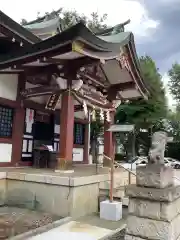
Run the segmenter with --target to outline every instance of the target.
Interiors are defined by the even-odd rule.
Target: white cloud
[[[158,22],[153,20],[149,18],[146,10],[145,9],[139,2],[127,1],[128,2],[124,2],[124,7],[126,7],[126,12],[131,20],[131,22],[127,29],[129,28],[132,32],[133,32],[139,37],[149,37],[150,31],[150,30],[155,29],[156,29],[159,24]]]
[[[127,0],[116,0],[110,1],[98,0],[91,0],[90,2],[91,4],[87,3],[87,5],[84,0],[78,0],[74,1],[70,0],[60,0],[62,1],[54,0],[49,1],[39,0],[32,0],[28,2],[23,0],[19,0],[13,1],[11,0],[1,1],[0,9],[16,21],[20,22],[22,18],[26,19],[29,21],[35,19],[37,16],[37,12],[40,12],[40,14],[44,14],[45,12],[54,10],[58,9],[62,7],[66,9],[74,9],[81,13],[82,13],[88,16],[94,11],[98,11],[100,14],[107,13],[108,15],[108,19],[107,23],[110,25],[114,25],[122,22],[128,20],[126,19],[131,19],[131,24],[126,28],[131,30],[140,36],[147,36],[148,30],[152,28],[156,28],[157,24],[156,22],[148,18],[146,11],[141,4],[135,1]]]

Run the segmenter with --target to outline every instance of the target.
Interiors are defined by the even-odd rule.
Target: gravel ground
[[[34,211],[20,208],[6,207],[0,207],[0,239],[6,239],[28,231],[48,224],[59,219],[61,218],[58,216],[54,216],[50,214],[47,213]]]
[[[101,240],[124,240],[125,234],[125,229],[121,229],[123,230],[117,231],[113,234],[111,234],[108,236],[106,236],[100,239]]]
[[[116,233],[108,239],[106,240],[124,240],[125,233],[125,229],[122,230]]]

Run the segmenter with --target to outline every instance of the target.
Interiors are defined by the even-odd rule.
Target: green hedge
[[[125,161],[126,160],[126,156],[122,154],[115,154],[115,160],[118,161]]]
[[[171,142],[173,143],[168,143],[166,147],[165,156],[166,157],[170,157],[176,159],[180,161],[180,142]]]

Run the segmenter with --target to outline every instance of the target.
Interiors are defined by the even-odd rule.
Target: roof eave
[[[18,36],[23,40],[31,44],[36,43],[42,40],[36,36],[29,31],[27,30],[8,16],[1,11],[0,12],[0,25],[1,25],[6,28],[17,36]]]
[[[132,61],[133,63],[138,76],[139,76],[138,83],[139,81],[139,87],[141,90],[143,94],[142,94],[144,99],[148,99],[148,97],[150,94],[148,90],[148,86],[147,88],[145,81],[144,82],[143,78],[140,65],[136,50],[134,41],[134,37],[132,33],[131,36],[130,41],[128,45],[129,50],[132,55],[132,59],[134,61]]]

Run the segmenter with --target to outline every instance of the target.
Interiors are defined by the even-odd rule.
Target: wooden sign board
[[[55,109],[60,97],[60,94],[52,94],[49,98],[48,100],[45,108],[49,110],[55,110]]]

